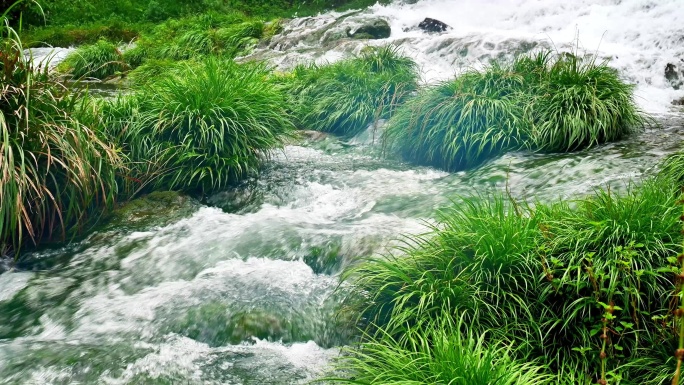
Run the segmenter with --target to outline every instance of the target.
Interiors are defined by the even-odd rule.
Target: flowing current
[[[662,127],[620,142],[577,153],[556,155],[508,154],[470,172],[448,173],[380,157],[373,129],[347,141],[330,137],[298,142],[275,154],[257,179],[206,198],[204,203],[163,193],[125,212],[75,244],[24,255],[13,270],[0,274],[0,384],[302,384],[320,376],[353,336],[339,322],[339,271],[359,257],[383,253],[403,235],[423,232],[437,210],[460,196],[507,188],[517,198],[549,200],[586,194],[603,185],[623,190],[628,182],[652,173],[659,160],[680,148],[684,133],[682,112],[669,104],[683,95],[664,75],[668,62],[684,68],[684,1],[612,1],[426,0],[411,4],[377,5],[361,12],[335,13],[287,21],[282,34],[254,54],[284,68],[306,60],[330,61],[358,51],[367,43],[341,38],[340,32],[380,17],[390,23],[393,35],[370,44],[395,43],[418,61],[426,83],[448,78],[463,68],[539,47],[581,47],[606,58],[638,87],[639,105],[656,116]],[[426,17],[437,18],[453,27],[444,33],[429,35],[413,27]]]

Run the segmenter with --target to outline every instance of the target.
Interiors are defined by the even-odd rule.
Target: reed
[[[64,239],[83,230],[100,211],[100,207],[112,205],[117,190],[115,174],[120,165],[119,155],[93,128],[85,125],[74,118],[81,106],[84,95],[81,91],[71,91],[62,83],[50,75],[46,67],[36,67],[31,58],[24,55],[24,47],[16,31],[9,26],[6,17],[7,11],[0,18],[0,82],[3,86],[0,91],[0,243],[11,246],[16,255],[25,243],[37,244],[42,241]]]

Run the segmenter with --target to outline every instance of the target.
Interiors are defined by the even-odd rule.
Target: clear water
[[[476,170],[452,174],[380,157],[371,130],[347,142],[332,138],[288,146],[273,157],[259,178],[206,199],[206,205],[187,199],[144,220],[105,226],[79,243],[25,255],[15,269],[0,274],[0,384],[302,384],[321,375],[351,336],[337,323],[339,270],[359,257],[382,253],[402,234],[423,232],[436,211],[460,196],[508,187],[517,198],[550,200],[589,193],[597,187],[609,185],[616,189],[653,172],[658,160],[680,147],[684,136],[683,118],[668,107],[672,91],[656,79],[660,62],[676,54],[677,47],[655,49],[659,37],[668,41],[680,31],[668,24],[681,19],[680,1],[601,1],[590,7],[587,1],[462,1],[426,0],[414,5],[375,6],[368,13],[389,18],[395,31],[427,16],[440,17],[455,28],[444,35],[423,36],[412,30],[389,38],[415,45],[415,58],[445,77],[453,70],[444,51],[428,49],[441,40],[469,36],[484,42],[509,36],[557,34],[556,43],[581,20],[593,20],[607,8],[616,21],[603,27],[595,20],[596,28],[578,28],[590,43],[601,37],[607,28],[639,29],[645,46],[633,45],[634,56],[625,55],[628,78],[653,79],[643,90],[659,96],[643,104],[652,111],[669,110],[670,115],[657,115],[664,129],[650,131],[627,140],[580,153],[555,155],[508,154]],[[274,60],[283,62],[346,53],[340,46],[317,50],[302,41],[285,53],[270,50]],[[602,48],[632,45],[612,30],[603,37]],[[291,22],[305,24],[340,17],[333,14]],[[655,65],[630,66],[650,55]],[[631,16],[640,5],[657,11]],[[487,15],[497,22],[484,24]]]

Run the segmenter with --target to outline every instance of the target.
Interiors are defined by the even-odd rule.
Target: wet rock
[[[684,97],[681,98],[677,99],[676,99],[672,101],[672,104],[676,106],[684,106]]]
[[[354,39],[382,39],[390,37],[391,33],[391,28],[389,24],[386,20],[382,19],[372,19],[374,20],[369,20],[355,30],[348,30],[348,36]]]
[[[684,83],[684,68],[680,70],[676,65],[671,63],[667,63],[664,74],[666,79],[670,82],[671,86],[677,91]]]
[[[300,130],[299,133],[301,137],[307,140],[312,141],[319,141],[327,139],[329,136],[329,134],[323,132],[311,130]]]
[[[114,228],[142,228],[152,226],[163,226],[189,216],[199,207],[199,203],[189,197],[178,192],[166,191],[158,191],[149,194],[126,203],[112,212],[106,225],[105,229]]]
[[[317,274],[326,274],[330,275],[336,272],[340,269],[343,258],[341,254],[341,245],[338,243],[331,243],[318,247],[311,247],[308,253],[304,256],[303,261]]]
[[[234,188],[228,189],[214,194],[208,197],[206,202],[207,204],[221,208],[224,212],[240,214],[255,212],[259,210],[264,202],[264,191],[256,184],[251,181],[247,181],[242,184]]]
[[[287,333],[280,320],[275,316],[266,312],[260,311],[239,313],[231,317],[230,323],[233,327],[230,339],[231,343],[235,344],[255,338],[266,340],[275,340],[284,339]]]
[[[438,20],[430,18],[426,18],[418,24],[418,28],[430,33],[435,33],[444,32],[451,27],[446,24]]]

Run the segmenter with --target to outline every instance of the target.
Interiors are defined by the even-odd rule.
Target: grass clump
[[[208,58],[196,65],[187,64],[142,87],[131,97],[124,97],[103,108],[105,120],[102,124],[130,154],[132,161],[140,165],[143,175],[148,168],[150,159],[157,159],[152,164],[158,168],[152,186],[156,189],[183,190],[207,192],[221,188],[258,170],[262,159],[273,149],[279,147],[290,134],[292,126],[285,108],[284,96],[276,87],[266,80],[269,73],[263,65],[238,65],[231,61]]]
[[[520,147],[525,140],[523,128],[523,109],[518,101],[520,90],[524,85],[524,78],[502,66],[495,65],[484,71],[471,70],[458,78],[424,90],[416,97],[400,108],[390,121],[385,135],[390,147],[402,154],[406,158],[422,164],[432,165],[449,170],[461,170],[476,166],[490,158],[508,150]]]
[[[62,239],[83,229],[93,217],[93,207],[112,204],[116,191],[115,173],[120,163],[119,156],[96,131],[75,119],[84,95],[77,91],[72,91],[49,74],[47,69],[36,69],[31,59],[24,56],[24,48],[15,31],[6,25],[3,15],[0,19],[0,82],[3,86],[0,90],[0,243],[16,251],[28,241],[36,244],[45,239]]]
[[[410,344],[402,343],[386,334],[379,340],[373,340],[363,343],[355,349],[348,349],[347,354],[337,364],[342,371],[351,369],[352,379],[333,379],[332,383],[346,383],[368,385],[392,384],[439,385],[496,385],[551,384],[551,376],[542,373],[543,368],[532,363],[518,362],[512,358],[510,348],[488,345],[484,335],[477,337],[469,332],[463,333],[464,324],[433,324],[428,326],[426,334],[415,334]]]
[[[595,58],[584,59],[572,54],[561,55],[548,67],[539,84],[530,88],[533,98],[528,111],[530,116],[532,145],[535,150],[547,152],[562,152],[573,151],[620,139],[645,125],[645,120],[638,110],[633,100],[633,87],[620,79],[617,71],[609,67],[606,62],[597,63]]]
[[[293,106],[294,114],[302,128],[334,133],[339,135],[352,136],[364,130],[377,119],[389,117],[396,107],[404,101],[417,87],[416,64],[409,58],[401,54],[396,47],[387,46],[379,48],[371,48],[356,57],[325,66],[312,65],[298,67],[287,82],[286,88]]]
[[[662,165],[659,175],[663,177],[668,178],[672,180],[680,186],[684,186],[684,151],[681,151],[666,158]]]
[[[672,264],[682,240],[676,191],[671,180],[656,178],[621,195],[599,189],[594,195],[569,202],[524,206],[499,196],[492,199],[466,199],[441,212],[438,223],[430,234],[410,238],[397,256],[372,258],[344,273],[354,288],[347,304],[359,314],[358,325],[367,332],[366,341],[383,345],[386,353],[396,348],[393,341],[412,348],[420,338],[430,338],[433,332],[424,325],[444,324],[462,319],[467,330],[478,335],[487,332],[489,344],[505,342],[516,348],[512,355],[520,359],[539,361],[561,383],[595,383],[599,380],[620,379],[625,383],[661,384],[671,362],[669,351],[673,333],[668,309],[672,290]],[[385,356],[378,354],[359,356],[352,369],[388,365]]]
[[[643,127],[648,121],[637,108],[633,100],[633,87],[620,79],[617,72],[609,67],[606,62],[597,63],[595,58],[583,59],[575,55],[565,53],[552,55],[548,50],[532,55],[520,56],[509,64],[494,63],[481,70],[471,69],[454,79],[424,90],[398,110],[389,123],[385,138],[389,148],[402,154],[405,159],[450,170],[469,169],[508,151],[524,149],[540,152],[562,152],[575,151],[617,140]]]
[[[94,44],[82,46],[72,53],[68,55],[64,61],[58,65],[58,70],[62,72],[67,72],[73,77],[78,79],[85,78],[90,78],[105,79],[118,73],[125,69],[122,54],[115,45],[104,40],[101,40]]]

